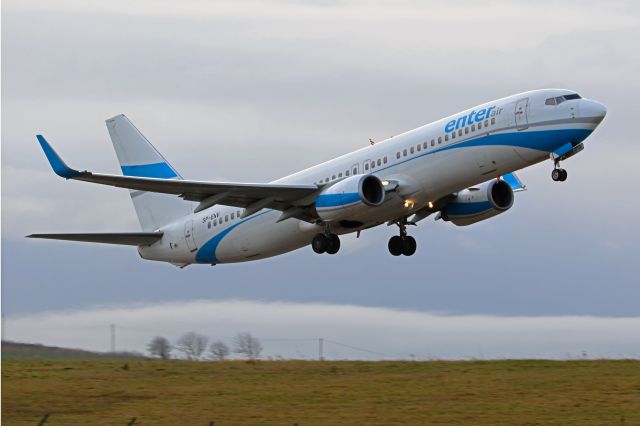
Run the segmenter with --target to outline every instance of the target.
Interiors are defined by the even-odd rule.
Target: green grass
[[[24,361],[8,360],[2,362],[2,419],[8,425],[34,425],[46,413],[52,413],[47,425],[124,425],[132,417],[137,417],[136,425],[208,425],[211,420],[217,425],[391,425],[395,424],[552,425],[640,425],[640,361],[572,361],[382,362],[318,361],[202,362],[142,360]]]

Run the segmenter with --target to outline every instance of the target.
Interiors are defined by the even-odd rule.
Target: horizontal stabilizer
[[[27,236],[27,238],[35,238],[86,242],[112,244],[140,246],[141,245],[149,245],[161,239],[163,234],[162,232],[130,232],[128,233],[81,233],[59,234],[32,234]]]
[[[522,191],[526,190],[526,187],[515,174],[516,173],[510,173],[502,176],[502,178],[511,188],[514,192]]]

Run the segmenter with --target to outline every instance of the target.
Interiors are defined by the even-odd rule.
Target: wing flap
[[[163,232],[130,232],[128,233],[71,233],[49,234],[32,234],[27,236],[27,238],[49,239],[60,240],[84,242],[111,244],[140,246],[152,244],[162,238]]]

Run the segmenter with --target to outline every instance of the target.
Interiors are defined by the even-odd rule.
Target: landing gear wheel
[[[340,247],[340,241],[339,237],[335,234],[329,234],[328,238],[327,236],[328,245],[326,249],[326,253],[331,254],[335,254],[339,251]]]
[[[319,234],[315,235],[311,242],[312,248],[315,253],[321,254],[327,251],[329,244],[328,238],[323,234]]]
[[[552,172],[551,176],[553,181],[559,181],[564,182],[567,178],[568,174],[566,170],[561,168],[555,168]]]
[[[417,246],[416,240],[412,237],[410,236],[406,236],[402,241],[402,254],[406,256],[411,256],[415,253]]]
[[[402,238],[399,236],[394,236],[392,237],[391,237],[388,243],[388,248],[390,253],[394,256],[398,256],[402,254],[403,252],[403,247],[404,243]]]
[[[568,174],[566,170],[564,169],[559,169],[561,174],[560,179],[561,183],[562,182],[566,181]]]

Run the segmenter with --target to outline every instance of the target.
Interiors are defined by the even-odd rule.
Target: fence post
[[[135,424],[133,423],[135,423],[137,418],[136,417],[132,417],[128,424],[127,425],[127,426],[131,426]]]
[[[38,424],[38,426],[43,426],[47,421],[50,415],[48,412],[47,414],[45,414]]]

